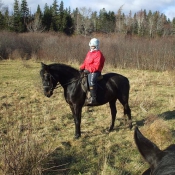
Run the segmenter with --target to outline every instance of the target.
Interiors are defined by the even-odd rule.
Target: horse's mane
[[[50,69],[55,70],[59,70],[70,73],[71,74],[75,76],[79,75],[79,71],[75,68],[71,66],[64,64],[58,63],[54,63],[49,65]]]

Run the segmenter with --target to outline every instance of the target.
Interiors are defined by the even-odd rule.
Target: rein
[[[53,90],[58,88],[61,87],[65,86],[66,85],[72,84],[72,83],[77,81],[80,80],[81,80],[85,77],[87,77],[87,75],[84,75],[79,78],[71,81],[62,85],[58,82],[55,88],[53,88]],[[51,75],[53,77],[54,81],[56,79]]]

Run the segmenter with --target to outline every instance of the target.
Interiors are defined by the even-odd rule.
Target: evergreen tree
[[[65,10],[64,13],[62,21],[62,29],[65,34],[69,35],[73,34],[74,30],[73,25],[73,20],[70,14],[68,13],[70,12]]]
[[[175,16],[172,21],[172,32],[171,32],[174,36],[175,34]]]
[[[8,8],[5,12],[4,16],[5,20],[4,18],[5,22],[4,26],[5,24],[4,28],[7,30],[10,30],[11,24],[11,19],[10,21],[11,17],[10,19]]]
[[[1,0],[0,1],[0,30],[8,30],[8,25],[7,27],[8,21],[5,21],[8,19],[6,17],[8,13],[7,14],[8,10],[8,8],[6,5],[5,7]]]
[[[59,31],[63,32],[65,27],[64,26],[65,20],[63,23],[63,18],[67,19],[64,17],[64,4],[62,0],[59,7],[58,23],[59,27]],[[65,15],[66,17],[66,14]]]
[[[67,14],[71,14],[71,8],[70,7],[67,9],[65,10],[69,13]]]
[[[40,15],[41,18],[42,16],[43,15],[39,4],[37,7],[37,9],[36,13]]]
[[[58,14],[58,7],[59,7],[57,3],[57,0],[54,0],[53,4],[52,5],[52,14],[53,16],[57,16]]]
[[[29,9],[27,3],[27,1],[26,0],[22,0],[21,7],[21,11],[20,9],[21,14],[21,18],[22,28],[22,32],[26,32],[27,30],[26,26],[29,21]]]
[[[22,0],[21,7],[21,15],[24,19],[29,17],[29,9],[27,3],[27,1],[26,0]]]
[[[0,10],[0,30],[4,30],[5,28],[5,20],[4,16]]]
[[[97,32],[98,18],[97,12],[96,11],[91,14],[91,18],[93,26],[93,31],[96,32]]]
[[[53,2],[51,10],[52,10],[52,17],[51,26],[51,30],[56,31],[58,31],[59,27],[58,16],[58,7],[57,0],[53,0],[55,1]]]
[[[144,19],[142,25],[142,34],[143,36],[148,34],[147,25],[147,13],[145,8],[143,11],[143,13]]]
[[[79,16],[80,16],[78,8],[74,9],[76,10],[73,10],[72,14],[73,26],[74,29],[77,35],[79,32],[80,24],[80,20]]]
[[[14,5],[14,9],[13,7],[14,12],[13,17],[13,30],[16,32],[21,32],[21,19],[19,7],[19,1],[17,0],[15,0]]]
[[[136,17],[136,13],[135,12],[134,16],[132,28],[133,28],[133,32],[136,36],[138,33],[138,25]]]
[[[109,11],[108,14],[107,20],[108,18],[109,20],[107,24],[108,26],[109,24],[108,28],[109,28],[108,32],[114,32],[115,30],[115,13],[113,11]],[[125,18],[124,15],[123,18]]]
[[[101,11],[100,9],[100,12],[99,17],[97,21],[98,21],[96,26],[97,32],[99,32],[110,33],[115,31],[115,29],[116,23],[115,25],[116,18],[114,12],[112,11],[107,12],[104,7]]]
[[[51,7],[49,7],[46,2],[43,12],[38,4],[37,11],[32,15],[30,14],[29,9],[27,4],[27,0],[21,0],[21,5],[19,5],[19,0],[14,0],[13,13],[10,17],[9,13],[7,8],[6,11],[2,3],[0,3],[0,30],[11,30],[17,32],[21,32],[32,31],[42,31],[44,30],[51,31],[49,30],[63,32],[69,35],[73,33],[75,29],[77,34],[87,35],[93,32],[102,32],[106,33],[115,32],[130,34],[135,34],[141,36],[147,36],[153,37],[157,35],[162,36],[174,34],[175,28],[175,19],[171,20],[164,15],[157,11],[153,13],[151,10],[147,14],[146,10],[141,11],[137,12],[132,18],[131,11],[128,17],[123,13],[122,15],[122,5],[116,14],[112,11],[107,12],[104,7],[98,14],[96,11],[92,13],[91,9],[84,8],[73,10],[72,14],[70,8],[71,7],[64,9],[64,2],[62,0],[58,6],[57,0],[53,0]]]
[[[47,4],[46,2],[44,9],[43,17],[42,22],[42,23],[45,28],[45,30],[49,31],[51,29],[52,17],[52,10],[51,9]]]
[[[107,28],[106,24],[107,26],[107,21],[110,20],[106,18],[108,18],[107,12],[105,8],[104,7],[101,11],[100,9],[99,20],[98,27],[98,31],[102,32],[107,33],[108,28]]]
[[[97,31],[100,32],[105,32],[104,25],[103,25],[105,21],[105,14],[107,13],[105,9],[106,8],[104,8],[100,10],[99,15],[99,19],[97,25]]]
[[[71,35],[72,34],[74,30],[73,25],[73,20],[70,14],[70,7],[68,11],[68,9],[64,10],[64,4],[62,0],[59,6],[59,9],[58,6],[55,4],[57,3],[54,3],[52,8],[55,9],[57,9],[53,11],[57,13],[56,14],[53,21],[56,27],[56,30],[54,31],[58,31],[66,33],[67,35]],[[55,2],[55,0],[53,1]]]

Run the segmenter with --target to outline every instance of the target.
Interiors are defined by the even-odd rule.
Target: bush
[[[33,58],[37,60],[45,60],[55,62],[61,62],[65,63],[72,62],[76,62],[79,64],[83,61],[90,46],[88,45],[90,38],[84,37],[79,35],[70,37],[59,33],[31,33],[17,34],[13,33],[1,32],[0,35],[0,59],[29,59]],[[175,38],[171,37],[150,39],[146,38],[132,37],[128,39],[121,35],[115,35],[101,36],[97,36],[100,40],[100,47],[106,59],[106,64],[108,64],[115,68],[130,68],[146,70],[154,70],[159,71],[170,70],[174,69],[175,65],[175,54],[174,50],[175,44]]]

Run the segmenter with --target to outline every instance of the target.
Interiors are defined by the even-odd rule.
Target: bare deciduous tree
[[[142,10],[136,14],[136,18],[138,26],[138,33],[139,35],[143,35],[142,31],[144,28],[145,16],[143,11]]]
[[[122,32],[123,28],[123,23],[122,10],[123,4],[118,10],[118,11],[116,15],[116,20],[115,18],[116,23],[115,32],[120,32],[118,33]]]
[[[33,20],[32,20],[28,23],[26,23],[27,28],[29,32],[43,32],[45,29],[46,28],[42,26],[41,17],[40,19],[40,14],[36,13]]]
[[[92,13],[92,12],[91,8],[88,8],[88,9],[85,7],[82,8],[81,9],[80,7],[79,12],[81,15],[78,15],[79,19],[78,18],[79,24],[78,22],[79,28],[79,33],[81,33],[86,36],[88,34],[92,32],[92,21],[90,17],[91,17]]]

